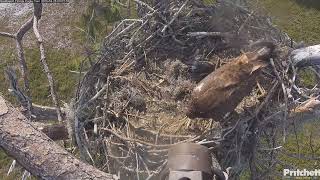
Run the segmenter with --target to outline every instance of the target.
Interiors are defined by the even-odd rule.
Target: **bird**
[[[186,112],[186,116],[190,118],[207,118],[222,119],[228,112],[232,112],[242,100],[246,96],[250,94],[256,83],[256,79],[261,72],[261,69],[269,65],[269,60],[273,55],[276,45],[272,42],[266,41],[262,41],[251,44],[252,47],[259,47],[259,49],[255,51],[245,53],[225,64],[208,75],[198,83],[191,93],[191,97]]]

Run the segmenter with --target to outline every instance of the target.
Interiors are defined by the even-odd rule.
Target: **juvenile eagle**
[[[194,118],[198,117],[203,118],[215,118],[220,119],[227,113],[233,111],[246,95],[248,96],[256,84],[256,78],[260,73],[262,68],[267,66],[269,61],[268,60],[271,56],[275,47],[274,43],[268,42],[262,42],[264,43],[255,44],[261,48],[256,51],[246,53],[236,58],[229,63],[222,66],[201,80],[194,89],[191,95],[191,101],[188,107],[186,114],[189,118]]]

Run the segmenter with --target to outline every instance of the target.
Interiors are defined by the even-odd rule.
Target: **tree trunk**
[[[27,170],[37,177],[43,179],[99,179],[110,180],[115,179],[112,175],[99,170],[90,165],[88,165],[75,158],[61,147],[56,144],[44,134],[34,128],[22,114],[0,96],[0,147],[4,149],[6,153],[13,157]]]

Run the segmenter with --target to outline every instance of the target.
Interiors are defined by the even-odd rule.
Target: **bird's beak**
[[[272,53],[270,48],[266,47],[262,47],[264,48],[259,49],[257,52],[258,59],[262,59],[261,60],[270,58],[271,54]]]

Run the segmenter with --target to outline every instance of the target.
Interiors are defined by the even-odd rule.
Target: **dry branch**
[[[22,40],[22,39],[27,32],[32,28],[33,22],[33,18],[29,18],[28,21],[27,21],[22,25],[18,31],[17,30],[16,36],[19,41]]]
[[[110,180],[114,179],[112,175],[103,172],[95,168],[80,161],[67,152],[61,147],[56,144],[44,134],[35,129],[21,113],[14,108],[0,96],[0,147],[4,149],[6,153],[15,158],[21,165],[35,176],[42,179],[99,179]]]
[[[39,105],[32,103],[32,107],[31,111],[27,111],[26,117],[30,117],[34,120],[40,121],[57,120],[58,122],[58,115],[55,107],[52,107]],[[18,80],[15,73],[12,68],[7,68],[6,72],[8,80],[10,83],[10,87],[9,91],[15,96],[20,103],[25,109],[29,110],[30,106],[28,102],[30,102],[29,98],[18,86]],[[66,109],[68,108],[63,108],[62,111],[66,114],[68,110]]]
[[[12,34],[5,32],[0,32],[0,36],[9,37],[10,38],[14,38],[15,40],[16,36],[13,34]]]
[[[223,37],[227,34],[219,32],[218,32],[191,32],[186,35],[192,37],[197,36],[203,37],[210,36],[219,37]]]
[[[33,106],[32,113],[33,116],[33,120],[40,121],[44,121],[49,120],[54,121],[58,121],[58,115],[56,109],[56,107],[44,106],[36,104],[33,103],[32,106]],[[66,113],[67,109],[63,109],[63,107],[61,110]]]
[[[28,74],[28,70],[25,58],[23,46],[22,40],[24,36],[31,28],[33,24],[33,18],[30,18],[26,23],[22,25],[20,29],[17,31],[16,36],[16,45],[18,56],[18,57],[20,64],[21,74],[24,80],[24,86],[27,96],[29,96],[31,99],[30,95],[30,88]],[[32,109],[31,106],[31,100],[30,100],[29,104],[30,108],[30,110]]]
[[[16,33],[17,34],[12,34],[4,32],[0,32],[0,36],[9,37],[15,39],[16,43],[16,48],[19,62],[21,74],[24,81],[24,90],[28,98],[26,102],[27,103],[27,107],[26,107],[28,111],[28,118],[31,118],[32,104],[31,98],[30,95],[30,88],[28,74],[28,70],[25,58],[22,40],[23,40],[24,35],[30,30],[33,24],[33,18],[30,18],[26,23],[22,25]]]
[[[47,77],[50,88],[50,91],[53,102],[56,108],[58,119],[59,122],[63,121],[62,120],[61,110],[59,104],[58,98],[55,89],[53,76],[50,70],[46,60],[45,50],[44,47],[43,40],[38,29],[38,24],[41,17],[42,11],[42,4],[40,3],[34,3],[34,9],[33,26],[33,30],[38,42],[40,51],[40,61],[43,66],[43,68]]]

